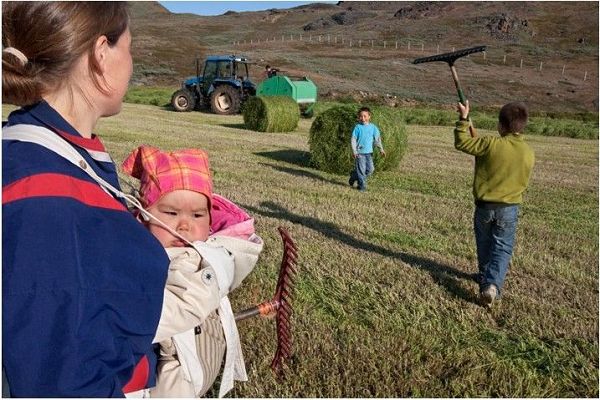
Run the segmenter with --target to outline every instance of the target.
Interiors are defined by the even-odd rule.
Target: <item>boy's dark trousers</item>
[[[474,227],[477,249],[480,284],[480,291],[484,290],[491,284],[496,286],[500,295],[507,274],[512,255],[518,220],[519,205],[515,204],[509,205],[502,205],[491,203],[478,202],[474,215]]]
[[[358,154],[355,160],[355,164],[354,169],[351,173],[349,181],[350,185],[354,185],[354,182],[358,182],[358,189],[362,191],[366,190],[366,183],[367,177],[371,175],[374,170],[374,166],[373,162],[372,153],[368,153],[366,154]]]

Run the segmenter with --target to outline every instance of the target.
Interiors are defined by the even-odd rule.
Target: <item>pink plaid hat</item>
[[[199,149],[188,149],[169,152],[163,152],[157,148],[143,145],[134,150],[125,160],[122,165],[123,171],[129,175],[140,180],[140,193],[145,207],[150,207],[164,195],[172,191],[183,189],[201,193],[207,197],[210,209],[212,202],[212,181],[207,153]]]

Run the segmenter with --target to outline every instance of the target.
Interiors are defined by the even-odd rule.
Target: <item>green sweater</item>
[[[469,121],[458,121],[454,132],[456,149],[475,156],[475,169],[473,185],[473,193],[476,201],[480,201],[510,204],[521,204],[522,196],[528,185],[534,163],[534,154],[532,150],[520,134],[509,134],[503,137],[487,136],[472,138],[468,132]]]

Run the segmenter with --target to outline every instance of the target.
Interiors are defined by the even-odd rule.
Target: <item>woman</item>
[[[83,171],[51,151],[39,145],[15,140],[3,140],[3,252],[2,336],[3,344],[3,368],[13,397],[122,397],[124,393],[152,386],[156,361],[151,344],[160,317],[168,263],[168,259],[161,245],[127,210],[124,204],[107,193]],[[47,135],[60,135],[84,157],[89,168],[115,187],[119,187],[115,166],[94,131],[98,119],[119,113],[132,71],[128,10],[125,3],[107,2],[3,2],[2,26],[3,102],[23,107],[11,114],[4,126],[34,125],[49,129]]]

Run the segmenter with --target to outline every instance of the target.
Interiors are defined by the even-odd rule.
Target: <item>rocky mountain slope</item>
[[[463,89],[474,105],[491,108],[515,99],[528,101],[535,112],[563,112],[598,111],[598,2],[376,2],[340,2],[336,4],[315,3],[288,9],[276,9],[254,12],[227,12],[219,16],[200,16],[189,14],[173,14],[156,2],[132,2],[133,51],[135,66],[133,84],[178,87],[183,78],[195,74],[195,57],[203,58],[210,54],[244,54],[256,62],[251,69],[252,80],[260,81],[265,63],[274,65],[292,75],[308,76],[315,81],[323,98],[349,97],[382,101],[395,106],[428,104],[449,108],[456,102],[456,93],[448,65],[444,63],[411,64],[415,58],[481,45],[487,45],[487,51],[459,59],[456,66]]]

